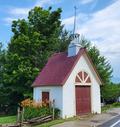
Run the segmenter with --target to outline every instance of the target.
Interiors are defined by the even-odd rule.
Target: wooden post
[[[55,118],[55,100],[53,100],[53,121]]]
[[[24,108],[23,106],[22,113],[22,117],[21,115],[22,119],[22,124],[24,120]]]
[[[20,120],[20,107],[18,107],[17,112],[17,121],[19,124]]]

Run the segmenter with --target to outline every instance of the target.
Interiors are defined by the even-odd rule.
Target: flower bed
[[[53,111],[52,102],[46,100],[45,102],[41,102],[43,101],[36,102],[32,100],[28,99],[25,100],[21,102],[21,106],[24,107],[24,118],[25,120],[32,119],[32,118],[44,116],[53,115]],[[58,118],[60,114],[60,110],[56,108],[55,107],[54,112],[55,118]]]

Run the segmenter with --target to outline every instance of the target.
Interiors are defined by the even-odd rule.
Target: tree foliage
[[[2,87],[3,83],[3,74],[4,70],[5,58],[5,50],[3,50],[3,46],[1,42],[0,43],[0,87]]]
[[[53,12],[51,7],[46,10],[42,8],[38,7],[36,7],[30,11],[28,15],[28,19],[18,19],[17,21],[13,21],[12,25],[12,29],[13,35],[9,44],[8,47],[6,58],[6,62],[4,64],[4,73],[2,79],[3,79],[2,84],[3,82],[5,90],[7,93],[5,96],[11,97],[12,95],[13,100],[8,100],[9,104],[6,105],[17,105],[15,104],[19,102],[25,97],[32,96],[32,89],[31,85],[33,82],[35,78],[38,73],[46,63],[50,55],[54,53],[55,52],[57,52],[65,50],[68,44],[69,37],[67,31],[63,30],[63,26],[61,25],[61,21],[60,19],[62,10],[59,8]],[[21,96],[16,100],[17,95]],[[14,102],[15,99],[16,101]]]
[[[118,97],[120,97],[120,85],[114,84],[115,83],[112,83],[108,84],[103,87],[102,88],[101,92],[102,90],[102,96],[103,98],[106,103],[112,103],[116,101],[117,101]]]
[[[8,68],[6,74],[8,74],[9,78],[5,84],[12,86],[12,90],[18,91],[21,92],[26,93],[31,91],[31,87],[30,86],[32,83],[35,77],[46,62],[49,56],[54,52],[58,51],[59,47],[59,43],[60,41],[59,37],[62,30],[62,27],[60,19],[61,9],[57,9],[56,11],[51,11],[51,7],[47,10],[45,10],[39,7],[36,7],[30,11],[28,16],[28,20],[23,19],[21,20],[13,21],[12,27],[13,37],[12,37],[8,47],[8,60],[10,64],[5,67]]]
[[[4,69],[4,65],[6,61],[5,62],[6,53],[4,49],[3,51],[3,46],[1,42],[0,43],[0,111],[2,111],[1,108],[2,110],[2,106],[6,104],[7,100],[7,95],[4,94],[4,90],[3,81]]]

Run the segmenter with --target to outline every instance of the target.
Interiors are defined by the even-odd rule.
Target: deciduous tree
[[[36,7],[30,11],[28,15],[28,19],[18,19],[17,21],[13,21],[12,25],[12,29],[13,35],[9,44],[6,58],[6,62],[4,65],[5,70],[4,71],[4,78],[3,76],[4,82],[4,86],[5,90],[9,93],[8,97],[12,96],[13,99],[18,95],[21,97],[17,99],[16,102],[14,100],[10,100],[9,99],[9,104],[15,104],[19,102],[24,98],[22,97],[31,96],[32,98],[32,88],[31,86],[35,78],[38,73],[46,63],[48,59],[49,56],[55,52],[57,52],[65,50],[67,45],[69,36],[67,36],[67,32],[64,30],[60,19],[62,10],[59,8],[53,12],[51,7],[47,10],[40,7]]]

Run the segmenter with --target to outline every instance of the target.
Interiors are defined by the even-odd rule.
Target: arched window
[[[91,80],[89,74],[84,71],[80,71],[76,76],[75,80],[75,84],[82,85],[90,85],[91,84]]]

